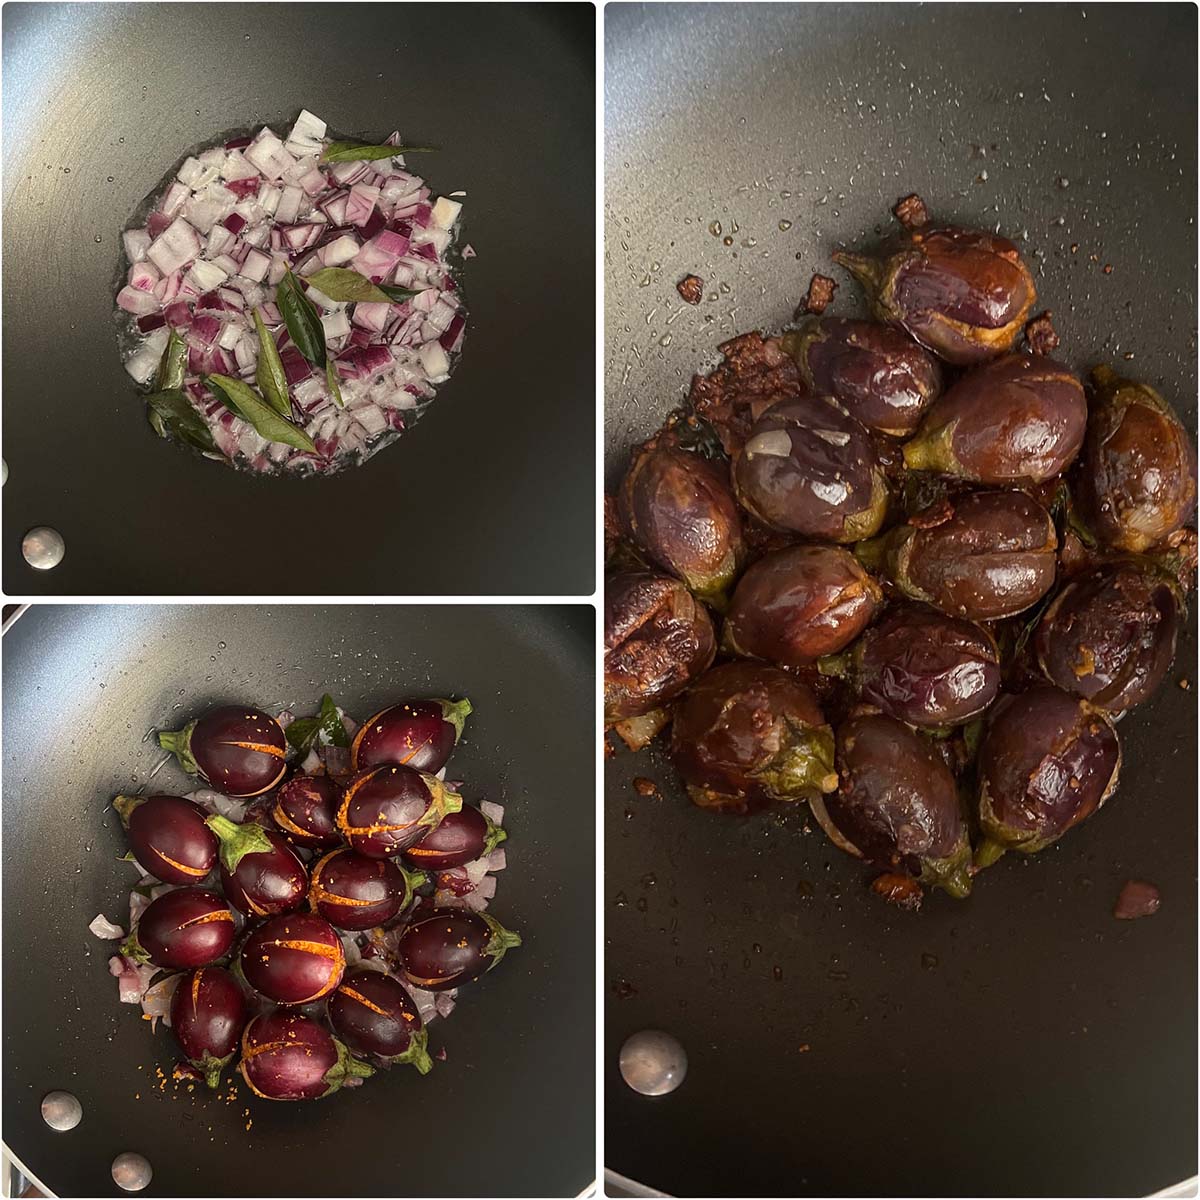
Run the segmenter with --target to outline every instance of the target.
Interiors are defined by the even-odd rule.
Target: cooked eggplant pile
[[[390,705],[359,726],[326,695],[317,714],[300,718],[235,704],[212,709],[178,731],[159,733],[159,743],[206,786],[187,795],[122,795],[112,801],[128,835],[127,859],[143,876],[130,894],[129,932],[99,915],[90,930],[103,939],[125,939],[109,963],[124,1002],[139,1004],[150,1021],[169,1024],[182,1055],[173,1077],[215,1087],[233,1063],[256,1096],[276,1100],[319,1099],[395,1064],[411,1064],[423,1075],[431,1069],[427,1024],[452,1012],[458,988],[488,973],[521,939],[486,911],[496,891],[495,873],[506,867],[502,806],[486,801],[471,806],[443,777],[472,707],[468,701],[410,700]]]
[[[1059,344],[1048,312],[1031,319],[1037,288],[1015,244],[996,233],[931,224],[924,204],[912,196],[896,207],[905,232],[878,253],[833,255],[864,287],[874,320],[815,316],[776,337],[747,332],[721,346],[724,362],[693,381],[687,404],[633,452],[630,468],[606,512],[605,724],[636,752],[671,724],[669,754],[694,804],[739,814],[773,804],[805,803],[831,841],[878,872],[874,892],[914,908],[928,886],[966,897],[977,874],[1007,851],[1035,854],[1099,810],[1116,789],[1121,759],[1117,722],[1158,688],[1170,669],[1195,564],[1196,457],[1187,429],[1167,401],[1150,387],[1098,365],[1086,381],[1047,354]]]

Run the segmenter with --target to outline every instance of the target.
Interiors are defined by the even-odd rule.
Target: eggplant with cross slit
[[[217,790],[228,796],[242,798],[259,795],[271,789],[281,780],[286,770],[287,742],[282,728],[274,718],[259,710],[245,706],[224,706],[212,710],[179,730],[157,734],[160,745],[176,755],[182,768],[189,773],[197,774]]]

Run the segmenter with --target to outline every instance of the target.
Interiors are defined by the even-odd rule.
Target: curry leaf
[[[332,697],[326,693],[322,699],[320,711],[316,716],[294,720],[287,726],[286,735],[288,742],[301,752],[307,752],[320,736],[324,744],[331,744],[341,747],[348,747],[349,738]]]
[[[331,267],[322,269],[307,278],[307,282],[333,301],[347,302],[389,303],[390,299],[384,290],[356,271],[346,268]]]
[[[155,391],[182,389],[186,375],[187,343],[176,331],[171,330],[155,380]]]
[[[304,294],[301,285],[289,269],[277,287],[276,303],[282,313],[291,340],[306,360],[315,365],[323,368],[326,363],[326,348],[324,332],[319,313],[311,300]]]
[[[266,399],[278,413],[286,417],[291,413],[286,373],[275,342],[262,319],[260,312],[256,307],[253,314],[260,345],[256,375],[256,380]]]
[[[217,448],[214,442],[209,427],[193,407],[182,390],[172,388],[154,392],[146,397],[148,421],[160,436],[184,442],[206,452],[216,452]]]
[[[327,362],[326,369],[327,386],[335,405],[339,408],[344,408],[344,403],[334,361],[331,357]]]
[[[380,160],[414,152],[433,152],[436,148],[430,147],[414,147],[372,144],[364,144],[356,142],[332,142],[324,149],[323,160],[327,162],[347,162]]]
[[[266,440],[288,445],[312,453],[316,452],[315,445],[305,432],[283,418],[251,388],[240,380],[220,374],[206,376],[204,381],[213,393],[242,417]]]

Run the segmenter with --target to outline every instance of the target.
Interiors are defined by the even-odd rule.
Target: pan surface
[[[727,820],[688,805],[660,745],[638,757],[621,752],[606,769],[606,1164],[624,1176],[678,1195],[1142,1195],[1196,1174],[1196,714],[1194,698],[1195,620],[1163,691],[1120,725],[1125,754],[1120,792],[1101,814],[1032,861],[1009,855],[963,904],[932,896],[918,916],[892,910],[865,891],[866,874],[796,813]],[[743,330],[781,328],[834,247],[889,230],[894,200],[916,190],[937,215],[1018,235],[1073,366],[1105,361],[1160,388],[1195,427],[1196,9],[1182,5],[907,5],[615,6],[606,7],[606,473],[611,485],[623,472],[629,447],[684,398],[692,372],[715,363],[717,343]],[[653,1100],[632,1093],[616,1071],[618,1048],[633,1031],[662,1028],[684,1042],[690,1070],[678,1092]],[[1164,902],[1154,919],[1122,924],[1109,915],[1121,884],[1130,877],[1156,882]],[[718,298],[693,309],[679,301],[673,284],[694,270]],[[838,271],[841,287],[832,313],[861,315],[854,286]],[[662,798],[640,798],[633,777],[656,779]]]
[[[4,818],[4,1142],[56,1195],[120,1195],[108,1174],[113,1157],[126,1149],[147,1155],[155,1171],[149,1195],[575,1196],[594,1176],[594,811],[590,783],[594,749],[594,613],[590,607],[89,607],[33,606],[3,636]],[[255,1101],[242,1084],[237,1104],[155,1088],[154,1067],[168,1071],[175,1057],[169,1033],[151,1034],[136,1008],[120,1005],[105,963],[112,949],[86,931],[97,911],[123,921],[131,870],[116,861],[124,838],[107,802],[115,792],[142,786],[161,755],[148,735],[152,726],[174,728],[213,702],[237,698],[270,708],[317,702],[325,689],[360,717],[404,693],[469,695],[476,708],[450,766],[466,780],[465,796],[505,803],[510,867],[500,878],[495,914],[523,934],[524,944],[461,999],[450,1020],[431,1026],[431,1046],[445,1046],[449,1058],[424,1078],[400,1068],[317,1104]],[[85,1118],[73,1132],[54,1133],[40,1120],[40,1098],[56,1087],[78,1095]],[[187,779],[170,763],[152,781],[158,791],[188,790]]]
[[[590,4],[302,4],[17,4],[4,7],[4,448],[3,584],[11,595],[330,594],[588,594],[594,578],[594,7]],[[441,149],[420,166],[435,189],[467,191],[462,239],[479,253],[460,274],[470,314],[463,358],[418,426],[365,465],[323,480],[263,479],[228,470],[155,440],[116,349],[112,285],[121,254],[120,232],[141,200],[188,148],[251,122],[287,125],[304,106],[343,132],[382,136],[394,128]],[[21,557],[22,536],[42,524],[64,535],[67,555],[54,571],[36,572]],[[306,547],[321,566],[296,574],[284,567],[283,548]],[[265,505],[278,517],[270,531],[246,520]]]

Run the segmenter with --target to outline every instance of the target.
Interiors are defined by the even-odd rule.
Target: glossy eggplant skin
[[[1020,613],[1037,602],[1055,583],[1058,540],[1053,520],[1042,506],[1022,491],[988,491],[958,496],[943,512],[939,523],[904,524],[857,548],[858,557],[870,569],[878,569],[908,598],[928,603],[946,613],[974,621],[990,621]]]
[[[336,827],[336,812],[342,791],[328,775],[315,776],[297,775],[281,786],[276,794],[271,817],[288,839],[295,844],[313,849],[329,848],[341,844],[341,836]]]
[[[1034,640],[1038,662],[1047,679],[1062,690],[1109,712],[1123,712],[1146,700],[1161,684],[1174,658],[1182,605],[1177,586],[1167,576],[1151,567],[1132,560],[1107,564],[1069,581],[1043,615]]]
[[[210,964],[225,955],[232,946],[235,935],[234,918],[224,899],[214,892],[196,887],[183,887],[166,893],[151,902],[143,912],[133,935],[144,956],[157,966],[180,969],[189,969]]]
[[[205,811],[187,798],[165,795],[153,795],[148,797],[118,796],[113,804],[125,825],[133,855],[143,870],[163,882],[183,885],[200,883],[216,865],[218,840],[205,823]]]
[[[365,1078],[375,1073],[373,1068],[353,1058],[344,1046],[316,1021],[299,1013],[276,1010],[256,1017],[247,1025],[242,1037],[240,1070],[251,1091],[262,1099],[289,1101],[318,1099],[337,1091],[350,1077]]]
[[[176,754],[183,769],[201,776],[217,790],[230,797],[246,798],[264,793],[277,784],[286,772],[287,742],[282,727],[269,714],[248,706],[229,705],[216,708],[178,731],[159,733],[158,739],[163,748]]]
[[[675,698],[712,663],[715,653],[715,634],[707,610],[680,581],[664,575],[635,572],[612,575],[605,582],[604,702],[607,724],[645,714]]]
[[[419,910],[401,936],[398,948],[403,976],[412,986],[433,991],[451,990],[466,982],[475,980],[498,964],[508,950],[521,944],[520,936],[506,929],[489,913],[456,908],[438,908]]]
[[[745,557],[741,520],[724,468],[697,455],[670,445],[648,445],[637,449],[618,492],[618,508],[623,530],[632,543],[660,568],[681,580],[699,597],[719,604],[738,573]]]
[[[179,981],[172,999],[170,1010],[172,1032],[190,1063],[204,1074],[208,1087],[218,1087],[221,1070],[230,1060],[238,1047],[248,1016],[245,994],[231,973],[223,968],[209,966],[190,971]]]
[[[1121,757],[1117,733],[1104,713],[1054,687],[1040,686],[1020,694],[1003,697],[992,710],[978,755],[978,818],[986,840],[977,851],[977,860],[984,866],[1007,848],[1032,854],[1044,848],[1099,809],[1116,788]]]
[[[223,860],[219,868],[222,890],[232,905],[245,915],[253,917],[265,917],[293,911],[301,906],[308,889],[308,874],[303,863],[280,833],[263,829],[262,833],[269,845],[269,849],[244,854],[232,871]]]
[[[472,710],[470,702],[434,699],[405,701],[393,705],[375,714],[357,730],[351,746],[352,768],[357,771],[376,765],[398,764],[434,774],[445,765],[462,735],[466,718]]]
[[[363,930],[382,925],[398,915],[411,899],[411,891],[401,870],[390,860],[366,857],[348,848],[342,848],[328,853],[313,865],[309,898],[313,911],[340,929]]]
[[[869,537],[879,529],[886,513],[888,490],[881,462],[867,430],[830,396],[808,395],[774,405],[756,422],[734,465],[733,478],[738,501],[753,515],[772,528],[817,539],[845,543]]]
[[[688,692],[677,710],[672,731],[671,755],[694,803],[702,807],[744,811],[753,804],[772,800],[791,801],[808,798],[814,791],[828,791],[836,787],[833,735],[811,690],[785,671],[759,663],[738,660],[709,670]]]
[[[1044,482],[1061,474],[1075,459],[1084,441],[1089,413],[1082,383],[1067,367],[1043,357],[1024,354],[1008,354],[966,373],[929,409],[915,438],[904,444],[904,462],[911,469],[932,471],[982,484],[1001,485]]]
[[[507,836],[506,832],[495,824],[477,807],[464,803],[459,812],[447,814],[437,828],[429,832],[421,842],[403,852],[402,859],[415,870],[436,871],[450,870],[489,855]]]
[[[983,362],[1012,349],[1036,300],[1035,284],[1014,243],[994,233],[949,226],[931,226],[912,231],[900,244],[877,258],[836,251],[832,258],[854,274],[866,291],[876,317],[902,326],[915,340],[946,361],[963,367]]]
[[[328,1002],[328,1016],[334,1031],[353,1054],[370,1055],[389,1063],[412,1063],[422,1075],[428,1073],[432,1064],[426,1049],[427,1037],[417,1006],[403,985],[393,977],[371,969],[361,969],[347,974]]]
[[[429,829],[435,828],[444,814],[461,809],[461,796],[447,789],[441,779],[405,766],[390,765],[371,767],[359,772],[347,783],[337,815],[337,827],[347,843],[361,854],[375,858],[388,858],[421,841]]]
[[[1139,554],[1160,544],[1193,517],[1196,503],[1196,453],[1188,432],[1170,405],[1153,388],[1118,376],[1107,367],[1097,367],[1092,373],[1094,397],[1077,488],[1082,510],[1093,531],[1110,547]]]
[[[923,728],[940,729],[961,725],[981,715],[997,697],[1001,680],[1000,654],[993,636],[981,625],[945,614],[925,605],[903,604],[890,609],[862,638],[855,649],[855,670],[860,696],[893,718]]]
[[[897,327],[883,323],[842,318],[819,318],[784,336],[781,343],[794,358],[804,381],[812,393],[834,396],[854,419],[870,430],[894,438],[907,438],[915,432],[927,408],[942,392],[942,371],[937,359]]]
[[[847,549],[825,545],[797,545],[771,552],[750,566],[738,582],[723,627],[724,646],[738,656],[760,658],[784,667],[806,666],[845,648],[863,631],[883,602],[881,588]]]
[[[239,960],[242,973],[248,984],[263,996],[281,1005],[301,1005],[311,1003],[333,991],[341,980],[345,967],[345,953],[340,937],[328,921],[312,913],[291,913],[270,918],[252,930],[242,947]]]
[[[837,738],[838,790],[819,799],[812,808],[819,822],[839,847],[882,869],[908,874],[926,884],[940,887],[959,898],[969,893],[971,853],[967,829],[955,779],[929,740],[894,718],[881,714],[852,717],[839,728]]]

